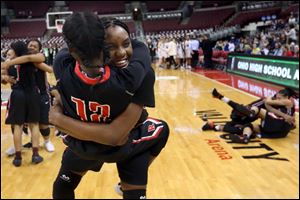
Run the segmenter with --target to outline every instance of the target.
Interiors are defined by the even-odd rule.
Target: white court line
[[[201,77],[211,81],[214,82],[218,83],[219,84],[228,87],[226,88],[230,88],[237,91],[247,95],[253,97],[257,99],[258,99],[260,98],[256,96],[248,93],[244,91],[238,89],[225,84],[226,83],[219,82],[213,79],[211,79],[203,75],[192,71],[187,71],[193,74]],[[296,110],[296,114],[300,114],[297,112]]]

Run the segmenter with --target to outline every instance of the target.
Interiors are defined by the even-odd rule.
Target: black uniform
[[[99,123],[109,123],[124,111],[131,102],[145,106],[154,107],[154,91],[153,89],[155,78],[154,72],[152,68],[147,47],[142,43],[136,41],[132,41],[132,45],[134,49],[131,61],[138,60],[139,66],[134,66],[130,64],[125,69],[121,69],[113,67],[105,66],[102,80],[98,80],[89,78],[82,73],[78,64],[74,66],[74,62],[66,49],[59,52],[55,60],[54,66],[54,70],[56,77],[59,81],[58,86],[66,115],[79,120]],[[147,176],[149,154],[157,156],[166,143],[169,131],[166,123],[155,119],[146,121],[147,113],[143,112],[142,118],[139,122],[144,121],[142,125],[136,127],[129,135],[129,139],[125,145],[115,147],[92,142],[79,140],[68,135],[63,141],[68,145],[63,156],[62,163],[63,167],[75,171],[85,171],[90,170],[99,171],[104,162],[118,162],[118,169],[120,173],[120,178],[128,183],[135,184],[146,184]],[[133,172],[135,174],[140,173],[140,176],[136,176],[132,177]],[[135,155],[140,154],[140,156]]]
[[[15,124],[34,123],[39,121],[39,114],[40,110],[39,105],[40,98],[38,90],[36,86],[35,76],[34,74],[35,66],[31,63],[27,63],[16,66],[17,72],[17,83],[12,86],[13,89],[9,99],[7,107],[6,124]],[[13,73],[14,68],[10,68],[9,73]]]
[[[223,131],[226,132],[233,134],[242,134],[243,132],[244,125],[251,123],[258,119],[258,116],[250,117],[246,116],[243,114],[238,112],[237,110],[233,109],[231,113],[230,117],[232,120],[224,125],[224,127]],[[264,101],[264,100],[262,97],[261,99],[254,101],[247,105],[247,106],[249,109],[253,106],[255,106],[259,108],[259,109],[264,108],[265,108]]]
[[[261,121],[260,130],[261,128],[261,134],[262,138],[279,138],[286,137],[293,126],[287,122],[286,122],[284,118],[276,116],[275,114],[267,111],[266,115],[264,120]],[[276,108],[281,111],[281,112],[291,116],[294,116],[295,110],[295,106],[294,106],[291,108],[287,108],[284,106],[277,106]]]
[[[39,123],[42,124],[49,124],[49,120],[48,118],[50,107],[50,102],[49,85],[47,80],[47,76],[45,71],[41,70],[36,68],[35,71],[36,82],[40,93],[40,118]]]

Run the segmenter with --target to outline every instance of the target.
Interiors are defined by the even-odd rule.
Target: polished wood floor
[[[212,98],[210,92],[215,87],[226,96],[234,100],[245,104],[257,98],[189,71],[156,69],[157,80],[155,85],[156,99],[156,109],[149,109],[151,116],[166,120],[170,127],[170,135],[167,145],[150,167],[147,195],[148,198],[172,198],[177,199],[186,198],[273,198],[277,199],[288,198],[299,198],[299,122],[297,114],[297,128],[290,133],[287,138],[279,139],[260,139],[245,145],[228,143],[227,139],[219,138],[223,133],[210,131],[204,132],[200,129],[204,122],[195,111],[212,110],[219,113],[221,119],[213,119],[217,121],[227,121],[231,110],[227,105],[220,101]],[[1,198],[21,198],[40,199],[51,198],[52,185],[60,166],[61,156],[65,146],[60,139],[52,135],[51,139],[56,149],[54,153],[48,153],[42,146],[40,153],[44,158],[44,162],[37,165],[31,164],[31,150],[23,150],[23,163],[21,167],[17,168],[12,165],[12,157],[8,157],[5,153],[6,149],[13,145],[12,135],[10,131],[10,127],[4,124],[5,110],[1,110]],[[76,190],[76,198],[122,198],[114,192],[114,185],[119,181],[115,164],[105,164],[99,173],[88,172]],[[23,136],[24,142],[31,140],[28,136]]]

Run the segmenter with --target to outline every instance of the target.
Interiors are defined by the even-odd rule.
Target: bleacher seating
[[[7,38],[11,38],[30,37],[42,37],[46,30],[46,24],[45,20],[40,20],[42,21],[35,21],[17,22],[11,22],[9,25],[10,34],[4,36]]]
[[[96,12],[99,14],[112,14],[125,13],[125,2],[123,1],[79,1],[66,1],[66,2],[69,6],[69,10],[72,11],[76,12],[77,11],[87,11]]]
[[[147,9],[147,10],[151,12],[156,11],[161,11],[163,9],[164,11],[177,10],[180,4],[180,1],[171,1],[173,2],[167,1],[146,1]]]
[[[228,26],[232,26],[236,24],[238,24],[242,26],[251,21],[260,21],[262,16],[266,16],[275,14],[278,16],[281,10],[281,8],[269,8],[271,9],[266,9],[251,11],[246,11],[238,13],[228,24]]]
[[[28,16],[30,15],[30,11],[31,13],[32,18],[38,18],[45,17],[45,14],[51,6],[53,6],[54,1],[5,1],[7,8],[12,9],[15,13],[16,18],[28,18]]]

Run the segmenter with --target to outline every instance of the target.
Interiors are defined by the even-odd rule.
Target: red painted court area
[[[273,84],[260,81],[240,76],[224,72],[225,71],[215,70],[197,69],[193,71],[204,76],[217,81],[225,84],[232,87],[243,91],[258,97],[265,97],[274,95],[276,92],[283,88],[282,86],[275,85]],[[299,101],[298,99],[295,103],[297,112],[299,112]]]

